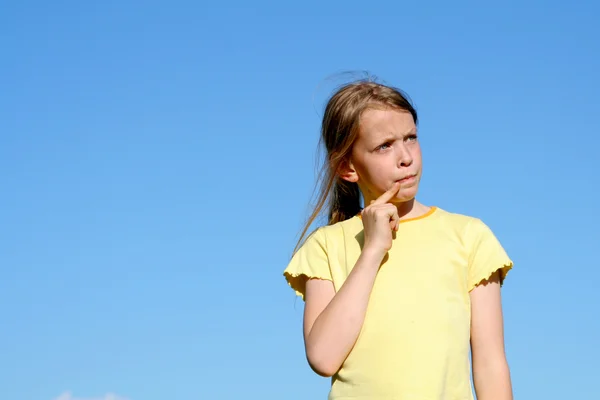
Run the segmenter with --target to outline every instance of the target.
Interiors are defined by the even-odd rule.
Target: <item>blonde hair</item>
[[[361,195],[358,185],[339,178],[338,172],[343,162],[348,160],[359,132],[361,115],[368,109],[379,108],[390,108],[405,111],[411,114],[416,125],[418,121],[417,113],[406,94],[397,88],[370,81],[359,80],[341,86],[330,98],[326,106],[322,121],[320,142],[325,146],[326,156],[320,174],[320,188],[316,203],[302,231],[295,250],[299,247],[306,233],[327,202],[328,204],[328,226],[346,220],[358,214],[362,208],[360,203]]]

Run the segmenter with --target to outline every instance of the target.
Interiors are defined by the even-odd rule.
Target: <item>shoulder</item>
[[[496,236],[488,224],[481,218],[476,216],[444,210],[438,208],[436,213],[438,223],[444,226],[444,228],[452,231],[459,237],[461,242],[468,248],[476,247],[483,241],[496,241]]]
[[[327,243],[334,243],[343,239],[348,235],[354,235],[362,231],[363,227],[362,222],[358,216],[356,216],[346,220],[329,225],[321,226],[313,230],[311,234],[308,235],[304,243],[313,245],[319,243],[323,245],[327,245]]]
[[[460,239],[468,255],[469,277],[468,282],[470,291],[482,281],[490,277],[492,273],[499,271],[500,275],[500,281],[503,282],[509,270],[512,268],[513,264],[502,245],[490,227],[481,218],[470,215],[442,211],[439,216],[440,220],[454,227],[456,232],[459,232]]]
[[[453,212],[437,207],[436,208],[436,220],[440,223],[453,228],[459,232],[464,233],[473,229],[476,230],[486,226],[484,222],[479,218],[474,216],[461,213]]]
[[[333,280],[332,268],[335,270],[338,264],[334,261],[336,252],[344,246],[340,245],[349,232],[354,232],[357,228],[357,222],[355,218],[334,224],[318,227],[312,231],[294,253],[290,261],[284,271],[284,275],[289,284],[295,291],[299,295],[304,299],[306,288],[306,282],[310,279]],[[358,225],[362,227],[362,222],[358,219]]]
[[[455,212],[450,211],[437,207],[436,206],[438,218],[443,221],[457,226],[458,227],[468,228],[475,227],[475,229],[486,225],[481,218],[473,215]]]

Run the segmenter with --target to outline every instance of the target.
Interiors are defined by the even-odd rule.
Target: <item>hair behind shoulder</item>
[[[349,159],[353,145],[358,137],[361,116],[367,109],[378,108],[390,108],[410,112],[416,125],[418,121],[417,112],[406,94],[401,90],[395,87],[376,82],[371,79],[359,79],[342,85],[336,89],[326,104],[321,125],[320,145],[324,146],[326,154],[317,183],[319,190],[313,209],[304,226],[294,252],[300,247],[307,232],[310,227],[326,205],[328,210],[328,226],[349,219],[356,215],[362,210],[361,201],[361,193],[357,184],[339,178],[338,172],[343,163]]]

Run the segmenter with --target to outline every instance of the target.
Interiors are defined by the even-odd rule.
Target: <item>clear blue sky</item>
[[[314,181],[315,151],[322,105],[335,82],[327,78],[344,70],[366,70],[410,93],[420,113],[424,168],[420,201],[481,218],[493,229],[515,262],[504,289],[507,349],[517,399],[599,399],[600,347],[598,232],[600,45],[599,7],[596,2],[531,1],[484,4],[477,2],[330,2],[222,4],[186,1],[3,1],[0,7],[0,186],[0,398],[10,400],[99,399],[111,392],[131,400],[200,399],[324,399],[330,382],[311,373],[304,359],[301,333],[302,303],[287,286],[282,275],[303,222]]]

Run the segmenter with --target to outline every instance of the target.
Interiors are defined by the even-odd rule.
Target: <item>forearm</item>
[[[307,358],[314,370],[323,375],[331,376],[339,369],[354,345],[362,328],[370,296],[378,270],[382,260],[383,256],[377,252],[363,251],[356,264],[344,283],[327,306],[316,319],[307,338],[306,345]]]
[[[501,359],[482,362],[474,362],[473,369],[474,384],[477,397],[478,400],[513,400],[512,386],[508,364],[503,356]]]

